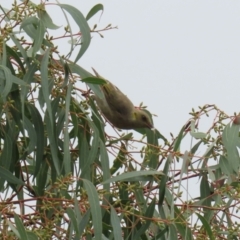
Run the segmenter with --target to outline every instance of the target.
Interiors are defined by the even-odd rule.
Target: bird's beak
[[[155,129],[153,125],[151,124],[147,124],[147,127],[152,130]]]

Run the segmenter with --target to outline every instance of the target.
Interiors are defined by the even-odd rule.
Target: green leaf
[[[93,164],[87,161],[88,159],[89,154],[90,150],[89,148],[89,144],[86,137],[84,133],[84,131],[83,129],[81,133],[79,130],[79,139],[78,137],[79,145],[79,166],[81,170],[81,178],[85,178],[90,180],[90,164]]]
[[[230,168],[231,166],[231,171],[237,173],[240,166],[240,161],[239,154],[237,148],[238,143],[239,139],[239,125],[235,125],[235,124],[232,125],[228,124],[224,129],[223,131],[222,138],[225,149],[226,147],[227,153],[227,157],[229,164]]]
[[[37,184],[36,185],[37,195],[40,196],[44,196],[45,190],[47,185],[49,181],[49,164],[45,161],[43,161],[40,166],[41,167],[37,169],[38,171],[36,180]]]
[[[72,16],[76,23],[79,27],[81,32],[82,40],[81,47],[79,52],[74,62],[76,62],[80,59],[87,49],[89,47],[91,39],[90,30],[90,29],[86,20],[82,13],[77,9],[72,6],[65,4],[59,4],[60,7],[69,12],[70,15]]]
[[[39,239],[37,235],[33,232],[27,232],[28,239],[31,240],[38,240]]]
[[[50,120],[51,125],[53,126],[53,121],[52,110],[51,103],[49,98],[50,94],[49,89],[49,84],[48,69],[49,57],[50,49],[47,49],[47,50],[44,55],[42,59],[40,71],[41,73],[41,83],[42,91],[45,102],[47,106],[47,110]]]
[[[8,181],[9,183],[21,185],[25,185],[25,183],[21,180],[17,178],[8,170],[0,166],[0,177]]]
[[[96,159],[97,155],[99,151],[99,132],[95,125],[91,123],[90,126],[91,127],[93,131],[92,132],[92,139],[91,150],[90,148],[89,154],[87,160],[90,164],[94,163],[94,162]],[[109,164],[108,166],[108,172],[109,170]],[[108,156],[106,156],[107,157],[108,159]],[[108,161],[107,159],[105,160]]]
[[[21,101],[24,107],[25,101],[26,97],[27,99],[27,94],[29,93],[30,85],[31,82],[32,84],[34,77],[34,75],[37,70],[37,65],[35,64],[31,64],[29,68],[25,75],[24,74],[23,80],[25,84],[25,86],[22,86],[21,89]]]
[[[15,224],[16,222],[16,227],[20,236],[20,239],[23,240],[29,240],[27,233],[23,224],[19,217],[15,214],[14,213]]]
[[[69,141],[70,143],[69,137],[69,133],[66,129],[66,131],[64,131],[64,160],[63,158],[65,173],[67,174],[71,172],[71,157],[69,147]],[[71,82],[68,86],[66,98],[65,111],[65,127],[67,130],[69,123],[69,119],[68,121],[70,104],[71,97],[72,85]]]
[[[24,123],[23,123],[25,127],[26,131],[27,129],[29,142],[27,149],[26,149],[29,155],[31,153],[35,150],[35,146],[37,145],[37,135],[35,130],[32,124],[28,118],[26,117],[24,117]]]
[[[38,240],[39,239],[35,233],[33,232],[26,232],[29,240]]]
[[[173,151],[175,152],[180,150],[180,145],[183,138],[183,134],[185,130],[185,125],[180,131],[174,143]]]
[[[203,225],[204,229],[204,231],[205,229],[208,235],[210,240],[214,240],[215,238],[213,233],[211,229],[211,225],[210,227],[209,221],[207,221],[204,217],[197,213],[196,214],[199,218]]]
[[[34,37],[35,32],[36,32],[34,27],[33,26],[38,24],[39,21],[37,17],[33,16],[29,16],[31,17],[26,17],[22,22],[20,26],[20,29],[24,29],[24,30],[31,38],[35,38]]]
[[[44,55],[44,56],[41,63],[41,80],[42,91],[45,102],[47,106],[45,118],[47,131],[48,133],[50,143],[50,147],[52,155],[53,161],[57,174],[61,173],[60,172],[59,160],[57,152],[57,145],[54,132],[55,125],[54,125],[52,108],[51,103],[49,98],[50,94],[48,84],[49,84],[48,79],[48,63],[49,53],[50,49],[48,49]]]
[[[198,141],[192,148],[191,151],[190,151],[192,155],[194,155],[198,149],[202,142],[202,140]]]
[[[176,239],[177,240],[178,238],[178,234],[176,228],[174,224],[171,224],[167,227],[169,227],[169,232],[168,239],[172,239],[170,240]]]
[[[100,205],[99,201],[98,194],[94,185],[89,181],[85,179],[82,179],[85,188],[88,195],[88,199],[89,201],[92,218],[93,224],[94,233],[95,237],[96,240],[101,240],[102,230],[102,217]]]
[[[107,180],[101,183],[102,185],[107,184],[112,182],[123,181],[129,181],[127,180],[132,179],[134,181],[135,178],[143,176],[161,175],[165,175],[162,172],[158,171],[150,171],[152,170],[147,171],[143,170],[144,171],[135,171],[131,172],[123,173],[122,174]]]
[[[182,240],[183,239],[193,240],[193,234],[191,230],[186,224],[186,213],[183,213],[181,209],[181,212],[177,206],[174,206],[174,214],[176,217],[176,219],[174,223],[178,233],[182,236]]]
[[[120,170],[124,163],[125,164],[127,161],[127,150],[125,144],[122,142],[121,141],[121,146],[119,150],[119,152],[117,156],[113,162],[113,165],[110,170],[111,175],[112,175],[119,170]]]
[[[168,179],[169,167],[172,160],[172,155],[170,154],[167,159],[163,170],[164,175],[161,177],[161,181],[159,185],[159,198],[158,203],[159,213],[161,208],[162,210],[163,203],[165,196],[166,182],[167,184]]]
[[[145,222],[137,232],[134,236],[133,240],[134,239],[137,240],[142,238],[140,236],[146,232],[149,228],[152,221],[152,219],[151,219],[153,216],[155,208],[156,200],[155,198],[154,198],[147,209],[145,215],[144,213]]]
[[[103,142],[101,141],[99,142],[100,150],[100,154],[101,162],[103,173],[103,180],[105,180],[109,179],[111,175],[110,174],[110,167],[109,160],[106,148]],[[109,190],[110,192],[110,189]]]
[[[69,64],[69,67],[73,74],[74,73],[75,73],[81,76],[82,79],[89,77],[93,77],[93,75],[92,74],[88,72],[84,69],[76,64]],[[101,98],[104,98],[104,96],[100,88],[97,84],[86,83],[91,89],[95,94]]]
[[[196,132],[195,125],[195,120],[191,120],[191,126],[190,124],[191,128],[190,126],[191,132],[190,130],[190,135],[196,139],[202,139],[207,137],[207,134],[205,133],[200,132]]]
[[[159,154],[158,145],[158,138],[156,132],[154,130],[146,129],[145,129],[147,137],[148,149],[147,160],[148,158],[148,164],[151,169],[157,169],[159,161],[159,157],[158,152]],[[146,109],[145,112],[148,112]]]
[[[35,34],[34,38],[34,42],[32,50],[33,55],[31,56],[35,56],[35,55],[40,49],[42,45],[44,37],[46,30],[43,22],[40,20],[37,25],[36,33]]]
[[[221,155],[220,157],[219,164],[222,171],[222,172],[228,176],[230,176],[232,172],[231,169],[230,165],[229,164],[228,160],[225,156]]]
[[[3,44],[2,52],[1,61],[1,65],[6,66],[7,66],[7,56],[6,45],[4,41]]]
[[[75,229],[76,235],[80,236],[79,235],[79,230],[78,225],[74,211],[70,208],[68,208],[67,207],[66,212],[68,215],[72,225],[73,225],[74,231]]]
[[[104,129],[104,124],[100,115],[96,107],[96,106],[93,101],[91,97],[90,100],[90,105],[92,112],[92,117],[91,117],[94,124],[98,130],[100,139],[105,143],[106,141]]]
[[[88,225],[90,217],[90,210],[89,208],[83,216],[79,224],[79,235],[81,236],[84,232],[86,228],[87,224]],[[79,238],[77,238],[77,235],[74,240],[79,240]]]
[[[133,137],[133,133],[129,132],[131,133],[125,134],[127,135],[121,136],[121,137],[114,140],[109,140],[109,144],[107,145],[110,145],[111,147],[111,145],[119,142],[123,140],[123,141],[127,141],[132,139]]]
[[[102,4],[98,4],[93,7],[92,8],[87,15],[86,18],[87,21],[97,13],[97,12],[102,10],[103,12],[104,8]]]
[[[5,99],[11,90],[12,86],[12,75],[10,71],[7,67],[0,65],[0,72],[2,72],[4,76],[3,79],[1,76],[0,81],[0,94],[3,99]]]
[[[96,84],[101,85],[106,84],[106,80],[102,79],[103,78],[91,77],[86,77],[88,78],[84,78],[80,81],[87,83]]]
[[[100,150],[100,157],[101,165],[103,173],[102,172],[103,178],[102,176],[103,180],[105,180],[109,179],[111,175],[110,174],[110,168],[109,159],[106,148],[104,144],[101,140],[99,142],[99,136],[98,139]],[[108,205],[109,201],[110,193],[111,192],[110,188],[110,184],[105,184],[103,187],[105,193],[103,197],[103,205]],[[104,213],[106,211],[103,211],[103,215]]]
[[[0,163],[2,167],[9,170],[11,163],[12,156],[13,152],[13,141],[12,143],[13,138],[12,138],[14,134],[13,135],[14,128],[12,128],[12,125],[10,125],[7,131],[8,132],[4,134],[4,143],[2,152],[0,156]],[[12,124],[14,124],[13,122]]]
[[[191,136],[195,138],[196,139],[202,139],[207,137],[207,134],[206,133],[198,132],[190,132]]]
[[[114,240],[122,240],[122,233],[120,220],[114,208],[111,205],[111,223],[113,230]]]
[[[69,80],[70,70],[68,64],[60,58],[60,61],[59,61],[63,67],[64,69],[64,81],[62,85],[63,88],[67,86]]]
[[[51,18],[48,13],[44,10],[43,9],[39,9],[37,13],[38,13],[38,16],[44,24],[46,28],[56,30],[54,29],[58,29],[62,26],[58,26],[54,24]]]
[[[15,83],[22,86],[27,86],[27,85],[24,81],[20,79],[15,76],[12,75],[11,78],[13,83]]]
[[[11,39],[17,47],[21,53],[22,57],[23,57],[25,62],[26,62],[26,63],[28,67],[28,60],[27,60],[28,58],[26,50],[23,48],[21,44],[18,40],[14,35],[15,34],[10,34],[8,35],[12,38]]]
[[[17,63],[21,69],[21,70],[25,75],[25,69],[24,65],[21,60],[19,56],[16,51],[17,50],[14,50],[10,47],[7,45],[6,44],[6,48],[8,56],[12,56],[10,57],[13,58]]]
[[[36,141],[36,161],[34,175],[35,176],[39,173],[40,167],[42,163],[43,159],[44,151],[44,127],[43,123],[42,118],[38,110],[34,105],[30,104],[27,105],[27,106],[31,115],[33,125],[36,132],[37,137]]]
[[[203,173],[202,178],[200,184],[200,193],[201,199],[203,199],[204,200],[203,205],[209,207],[211,206],[211,200],[210,196],[211,194],[211,190],[209,184],[208,178],[206,173]],[[205,211],[209,211],[208,209]]]

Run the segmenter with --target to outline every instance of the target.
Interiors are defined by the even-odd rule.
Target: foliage
[[[1,52],[0,75],[0,182],[1,198],[0,239],[167,239],[239,239],[240,228],[238,215],[240,188],[238,183],[240,160],[238,150],[240,146],[239,131],[239,116],[235,116],[233,120],[214,105],[206,105],[191,113],[191,118],[182,128],[177,136],[173,135],[168,139],[155,130],[139,129],[140,139],[137,139],[136,131],[122,132],[115,129],[113,136],[107,135],[104,128],[104,119],[98,112],[95,104],[89,96],[90,90],[101,97],[99,85],[103,82],[77,64],[90,45],[92,33],[102,36],[102,32],[114,28],[109,25],[103,29],[98,29],[96,24],[91,30],[87,21],[99,11],[103,11],[103,5],[99,4],[93,7],[85,17],[77,8],[63,4],[55,4],[54,8],[62,8],[67,23],[71,17],[79,28],[76,34],[68,24],[61,36],[62,29],[54,23],[46,9],[50,3],[46,2],[36,5],[29,1],[19,3],[14,2],[12,9],[7,10],[1,6],[0,22],[1,26],[0,47]],[[64,56],[59,53],[56,41],[61,38],[70,40],[69,53]],[[209,117],[206,125],[213,119],[207,130],[199,133],[200,123],[205,117]]]

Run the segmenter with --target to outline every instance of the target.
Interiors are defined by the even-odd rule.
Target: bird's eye
[[[147,120],[147,117],[143,115],[141,117],[144,122],[148,121]]]

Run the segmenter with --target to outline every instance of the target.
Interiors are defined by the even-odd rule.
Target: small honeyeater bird
[[[92,96],[94,100],[96,100],[98,106],[101,112],[107,119],[111,123],[116,127],[122,129],[150,128],[154,128],[149,114],[145,111],[134,107],[133,103],[129,99],[125,94],[124,94],[115,86],[109,81],[103,78],[97,73],[95,69],[92,68],[96,76],[105,80],[107,82],[99,87],[101,88],[104,98],[101,98],[96,95]]]

